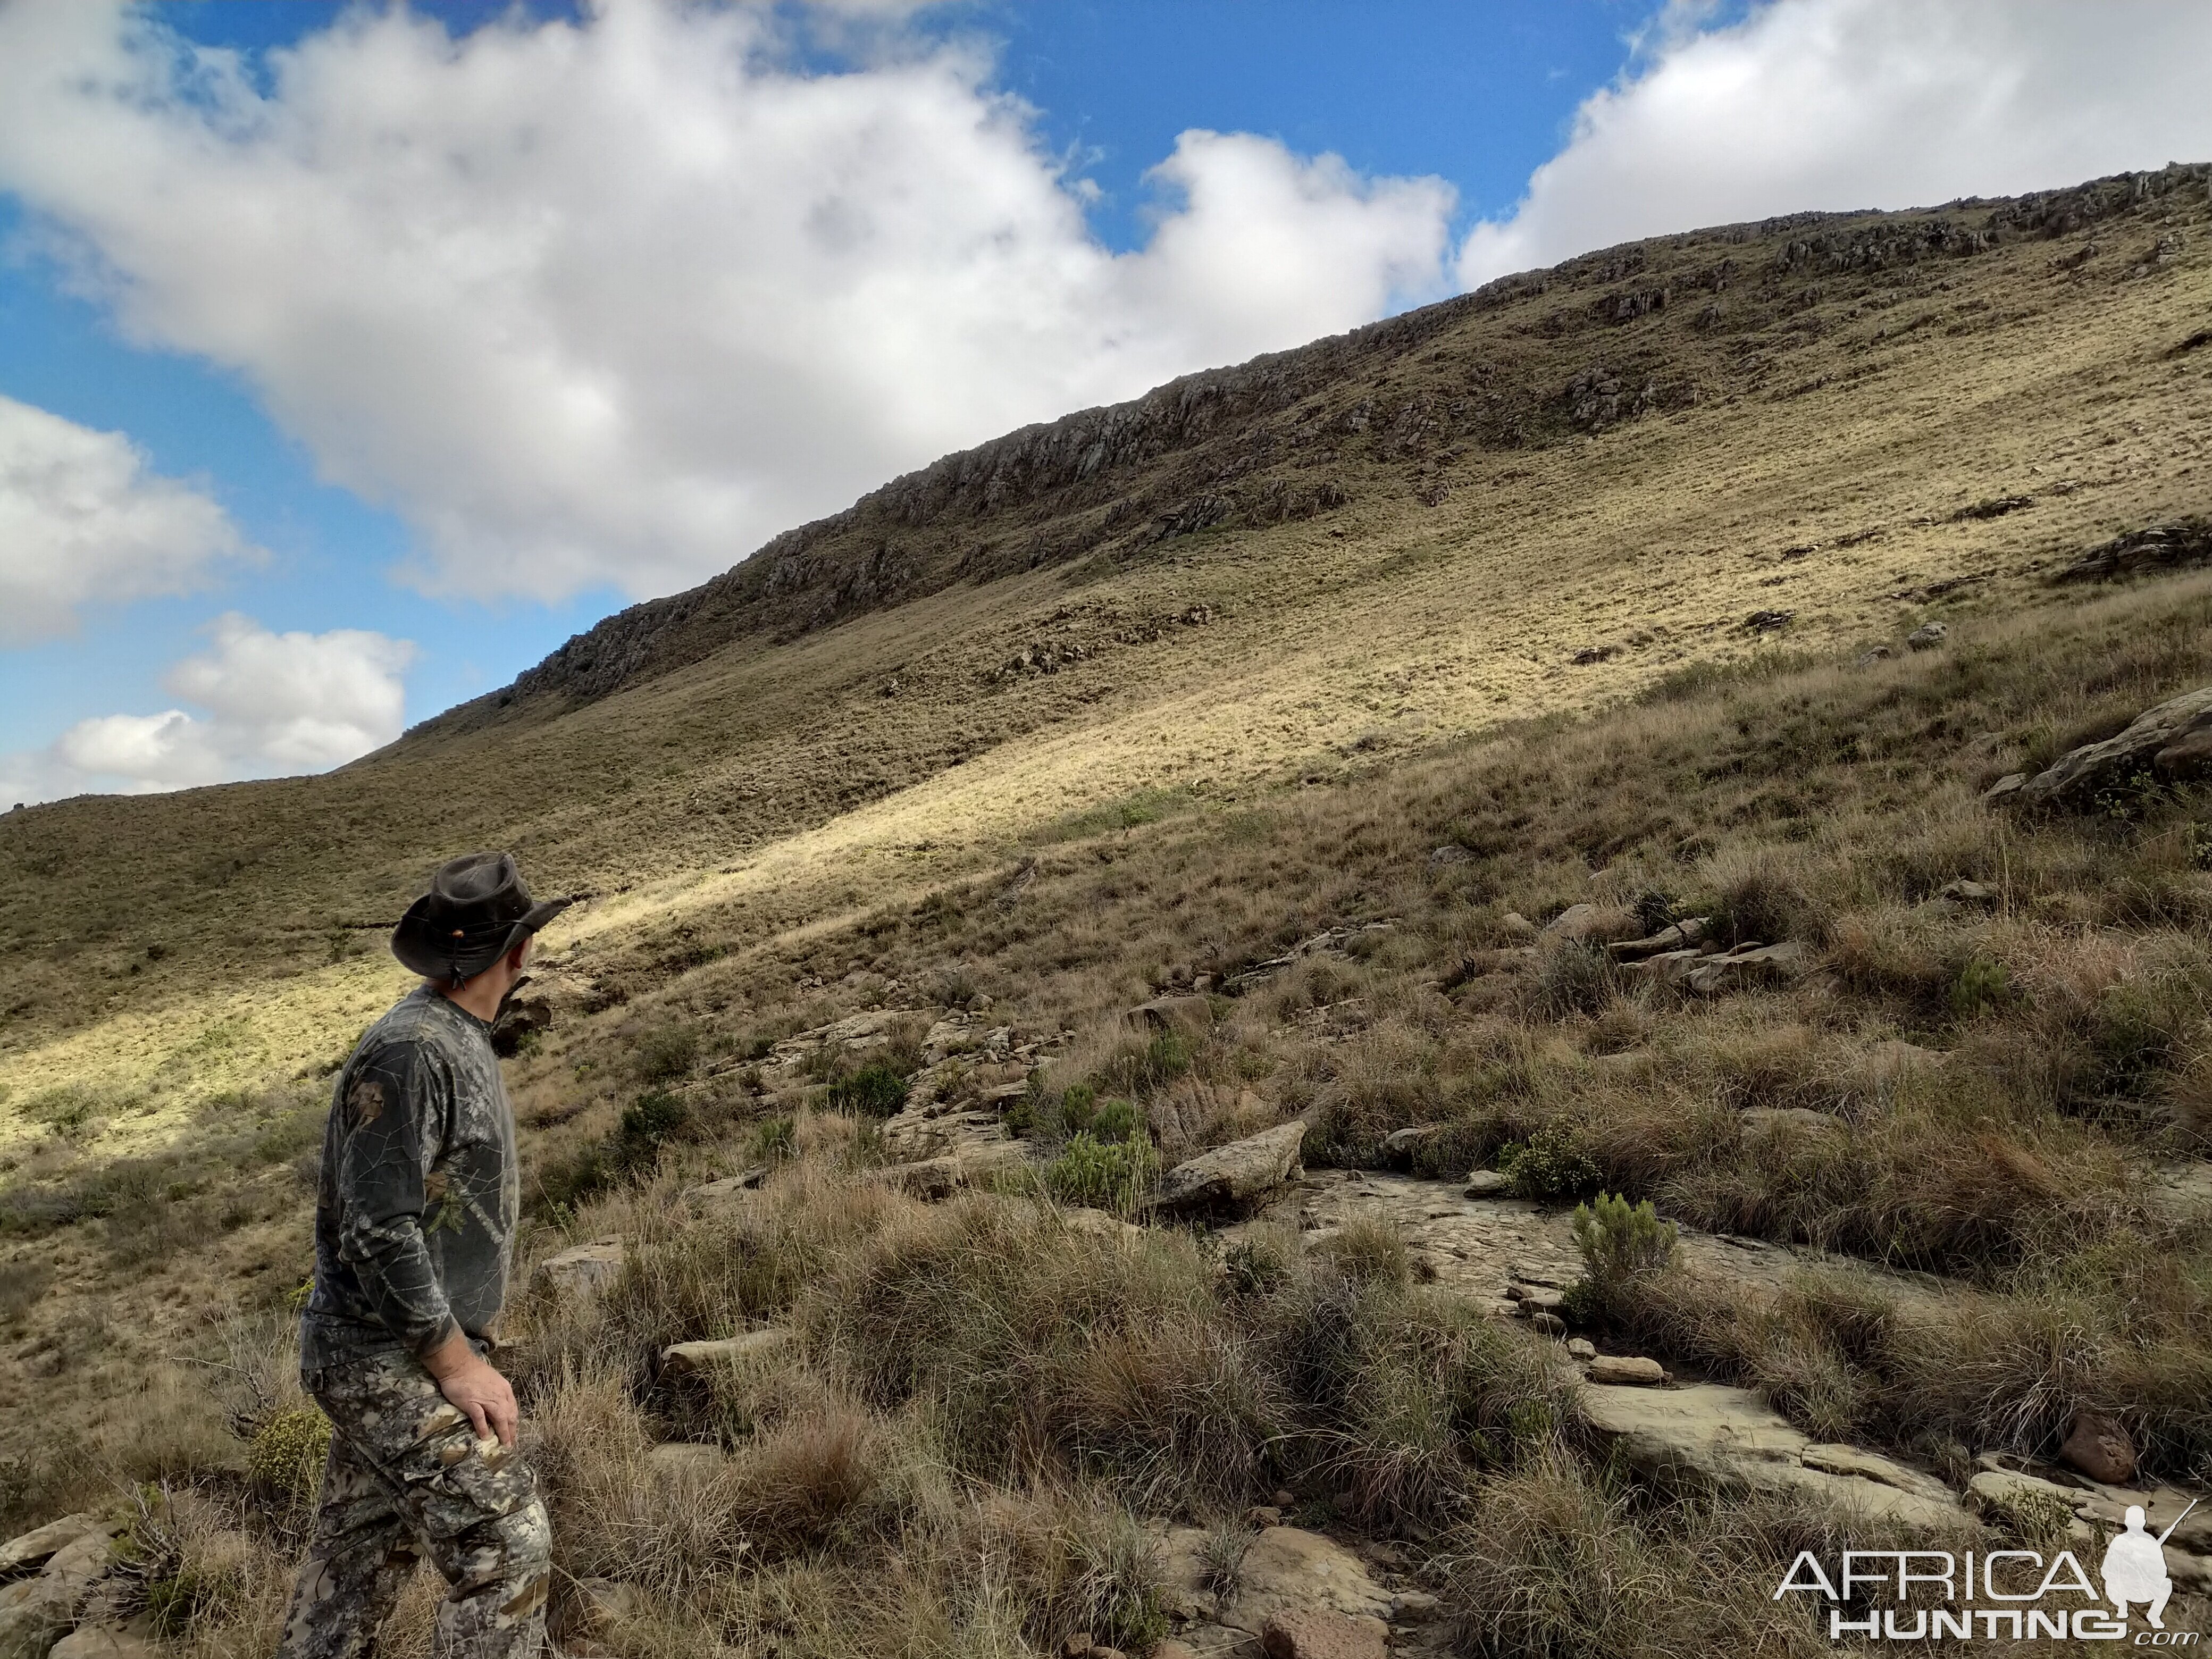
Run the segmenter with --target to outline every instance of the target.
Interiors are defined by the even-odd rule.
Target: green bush
[[[1510,1178],[1515,1194],[1547,1202],[1578,1197],[1597,1186],[1601,1174],[1572,1127],[1553,1121],[1538,1127],[1525,1143],[1509,1143],[1498,1154],[1497,1167]]]
[[[1103,1142],[1126,1142],[1146,1134],[1146,1124],[1132,1103],[1121,1099],[1110,1099],[1100,1104],[1091,1117],[1088,1131],[1095,1139]]]
[[[1674,1223],[1660,1220],[1649,1200],[1632,1205],[1624,1196],[1600,1193],[1592,1204],[1577,1204],[1573,1217],[1573,1235],[1585,1265],[1585,1279],[1571,1291],[1571,1310],[1583,1318],[1606,1318],[1626,1308],[1642,1277],[1664,1268],[1671,1259],[1679,1233]]]
[[[615,1166],[624,1174],[647,1166],[656,1158],[663,1144],[687,1123],[690,1112],[682,1099],[664,1091],[642,1093],[623,1113],[610,1149]]]
[[[1117,1211],[1133,1209],[1149,1186],[1156,1164],[1150,1142],[1143,1138],[1118,1141],[1100,1141],[1086,1132],[1076,1133],[1044,1171],[1047,1187],[1055,1198],[1065,1203]]]
[[[1972,1018],[1987,1009],[2002,1008],[2014,1001],[2015,994],[2004,964],[1986,956],[1977,956],[1969,960],[1957,973],[1949,989],[1949,1002],[1954,1013],[1960,1018]]]
[[[895,1069],[880,1062],[872,1062],[846,1077],[831,1082],[827,1100],[832,1110],[848,1111],[862,1117],[880,1118],[893,1116],[904,1107],[909,1091],[908,1081]]]
[[[289,1503],[311,1499],[319,1487],[331,1440],[331,1422],[318,1407],[304,1404],[275,1413],[255,1431],[247,1447],[247,1477],[262,1493]]]
[[[647,1034],[637,1045],[636,1056],[639,1077],[648,1084],[670,1082],[688,1073],[696,1061],[699,1049],[698,1034],[689,1027],[671,1027]]]

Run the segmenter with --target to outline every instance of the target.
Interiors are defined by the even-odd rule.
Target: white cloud
[[[611,0],[580,26],[502,21],[454,42],[426,18],[356,9],[270,62],[265,88],[231,54],[195,49],[115,4],[39,0],[0,9],[0,183],[30,204],[136,337],[240,370],[331,479],[401,511],[421,532],[428,587],[554,597],[604,580],[646,594],[722,569],[769,537],[949,450],[1206,365],[1297,343],[1443,292],[1451,190],[1438,180],[1365,180],[1333,158],[1300,159],[1270,140],[1188,132],[1156,175],[1170,198],[1146,248],[1115,257],[1089,234],[1079,182],[1039,147],[1028,108],[990,89],[983,56],[900,35],[896,4],[847,6],[888,21],[866,69],[826,76],[793,70],[763,10]]]
[[[343,763],[398,738],[404,726],[404,673],[415,654],[411,643],[365,630],[274,633],[238,613],[226,613],[210,626],[212,650],[179,660],[163,678],[164,690],[204,713],[173,708],[152,715],[118,714],[87,719],[69,728],[48,750],[0,756],[0,801],[33,801],[92,790],[138,793],[252,777],[297,774]]]
[[[1893,209],[2073,185],[2095,176],[2212,157],[2212,106],[2205,76],[2212,59],[2212,6],[2175,0],[1772,0],[1726,27],[1704,27],[1710,0],[1673,0],[1636,69],[1583,104],[1567,148],[1533,174],[1525,199],[1507,220],[1475,228],[1458,256],[1463,286],[1626,240],[1803,210]]]
[[[198,489],[149,471],[145,457],[123,433],[94,430],[0,395],[0,646],[72,632],[80,607],[185,591],[203,583],[216,563],[250,551],[222,507]]]

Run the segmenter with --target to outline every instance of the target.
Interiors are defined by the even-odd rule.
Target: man
[[[2146,1617],[2154,1629],[2164,1630],[2162,1613],[2173,1589],[2165,1565],[2162,1546],[2174,1528],[2171,1525],[2163,1534],[2154,1536],[2145,1531],[2146,1514],[2142,1506],[2130,1505],[2123,1515],[2124,1530],[2112,1538],[2100,1568],[2108,1599],[2115,1605],[2119,1620],[2125,1621],[2130,1601],[2146,1602]]]
[[[520,1198],[514,1122],[489,1036],[501,1003],[520,978],[536,933],[569,901],[533,903],[510,854],[483,852],[444,864],[392,933],[393,954],[424,981],[367,1031],[336,1081],[318,1189],[315,1278],[301,1328],[302,1382],[331,1421],[332,1435],[313,1535],[288,1610],[278,1659],[355,1659],[369,1654],[403,1583],[425,1552],[452,1587],[438,1618],[438,1653],[457,1659],[526,1659],[541,1648],[550,1571],[549,1523],[529,1466],[515,1448],[518,1411],[511,1386],[487,1358],[506,1293]]]

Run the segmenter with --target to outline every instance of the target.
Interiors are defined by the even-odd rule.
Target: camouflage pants
[[[518,1451],[477,1441],[465,1416],[443,1399],[428,1373],[404,1354],[311,1373],[303,1379],[334,1426],[313,1538],[295,1585],[276,1659],[367,1659],[376,1651],[377,1635],[415,1565],[427,1553],[452,1588],[438,1614],[434,1651],[443,1659],[528,1659],[541,1650],[550,1574],[550,1528],[530,1467]]]

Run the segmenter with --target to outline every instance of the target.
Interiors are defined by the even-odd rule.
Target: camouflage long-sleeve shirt
[[[520,1197],[514,1123],[486,1024],[427,985],[405,997],[367,1032],[338,1076],[325,1133],[317,1206],[315,1279],[301,1325],[301,1364],[310,1371],[398,1347],[423,1357],[459,1331],[488,1340],[506,1296]]]

